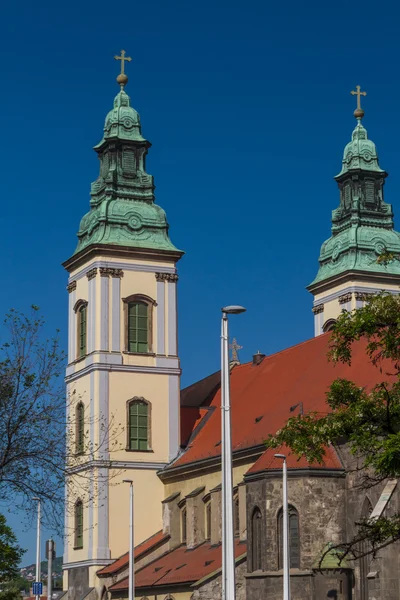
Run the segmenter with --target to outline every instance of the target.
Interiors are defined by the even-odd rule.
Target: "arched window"
[[[136,294],[123,299],[125,307],[125,344],[127,352],[140,353],[148,353],[152,352],[152,314],[153,308],[156,304],[154,300],[144,295]]]
[[[370,571],[370,569],[372,558],[372,554],[367,554],[360,558],[360,596],[361,600],[368,600],[369,596],[368,591],[368,580],[367,576]],[[372,507],[371,503],[368,498],[365,498],[361,513],[361,519],[369,518],[372,512]],[[360,554],[364,554],[371,551],[371,545],[369,540],[362,540],[359,545]]]
[[[150,449],[150,406],[148,402],[142,398],[135,398],[128,402],[128,435],[127,446],[129,450],[146,451]]]
[[[74,309],[77,315],[77,358],[84,357],[87,353],[87,311],[88,303],[83,300],[78,300],[75,305]]]
[[[329,331],[332,331],[336,323],[336,320],[334,319],[328,319],[324,324],[322,328],[324,334],[325,333]]]
[[[257,506],[254,510],[252,515],[251,526],[252,540],[251,538],[252,554],[252,571],[261,570],[262,566],[262,517],[260,509]]]
[[[76,408],[76,453],[81,455],[84,451],[84,404],[81,402],[79,402]]]
[[[75,504],[74,517],[74,528],[75,538],[74,545],[75,549],[83,549],[83,504],[81,500],[77,500]]]
[[[205,536],[206,540],[211,540],[211,501],[212,500],[208,499],[205,504]]]
[[[181,510],[181,541],[182,543],[186,543],[187,539],[187,511],[186,506],[185,504]]]
[[[299,524],[299,519],[297,510],[292,506],[289,505],[288,509],[289,525],[289,542],[290,564],[290,568],[300,568],[300,547]],[[283,509],[280,509],[278,516],[278,559],[279,569],[283,569]]]
[[[239,509],[239,496],[238,492],[236,492],[233,497],[233,518],[234,534],[235,536],[239,536],[240,530]]]

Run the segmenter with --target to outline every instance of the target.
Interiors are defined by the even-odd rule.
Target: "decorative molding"
[[[352,298],[352,294],[353,293],[349,292],[348,293],[341,295],[338,299],[339,304],[344,304],[348,302],[351,302]]]
[[[132,263],[131,264],[120,261],[108,260],[110,261],[104,261],[96,260],[89,265],[82,268],[81,270],[74,274],[73,279],[78,280],[86,275],[93,267],[100,268],[100,267],[109,268],[120,269],[124,271],[155,273],[157,272],[174,274],[177,270],[173,267],[164,267],[157,265],[138,264]]]
[[[124,273],[122,269],[113,268],[109,267],[100,267],[99,269],[101,278],[102,277],[107,277],[112,276],[110,277],[120,278],[124,276]]]
[[[324,311],[324,304],[320,304],[312,308],[312,313],[313,311],[314,315],[321,313]]]
[[[68,284],[67,289],[68,293],[71,293],[76,290],[77,286],[77,283],[75,279]]]
[[[355,296],[356,300],[361,301],[367,301],[371,299],[375,294],[374,293],[360,292],[355,292]]]
[[[105,559],[100,558],[94,559],[89,560],[79,561],[68,563],[64,562],[61,569],[65,570],[74,569],[78,567],[104,566],[106,566],[114,562],[116,558],[112,559]]]
[[[91,269],[86,273],[88,280],[90,280],[96,277],[97,273],[97,269],[96,267]]]
[[[92,363],[85,366],[81,369],[65,376],[65,383],[69,383],[89,373],[99,371],[106,371],[104,370],[122,372],[154,374],[161,375],[181,375],[181,371],[180,368],[174,368],[130,365],[118,365],[110,363]]]
[[[177,274],[161,272],[156,272],[155,275],[157,281],[166,281],[170,282],[175,283],[177,282],[179,278]]]
[[[85,471],[104,468],[109,469],[118,469],[116,470],[125,469],[150,470],[162,470],[170,464],[165,462],[135,461],[121,461],[109,460],[93,459],[79,465],[74,466],[67,470],[67,475],[70,476],[80,472]]]

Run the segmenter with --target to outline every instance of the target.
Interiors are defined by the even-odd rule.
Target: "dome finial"
[[[115,60],[120,60],[121,62],[121,72],[117,77],[117,81],[120,85],[122,90],[124,87],[128,82],[128,78],[126,74],[125,73],[125,61],[131,62],[132,58],[130,57],[125,56],[125,50],[121,50],[121,55],[119,56],[114,56]]]
[[[366,96],[367,94],[365,91],[361,92],[361,88],[358,84],[356,87],[356,91],[352,91],[350,92],[353,96],[356,95],[357,97],[357,107],[355,111],[354,110],[354,115],[356,119],[361,120],[364,116],[364,111],[361,107],[361,96]]]

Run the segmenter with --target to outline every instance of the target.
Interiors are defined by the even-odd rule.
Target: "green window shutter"
[[[133,401],[129,407],[129,449],[146,451],[149,447],[148,430],[149,421],[148,410],[148,404],[142,401]]]
[[[149,328],[148,305],[142,302],[133,302],[128,304],[128,352],[136,352],[147,353],[149,350]]]
[[[85,356],[87,352],[87,344],[86,340],[87,336],[87,305],[83,305],[79,310],[79,357]]]
[[[75,505],[75,548],[79,549],[83,548],[83,505],[81,501],[78,501]]]
[[[80,402],[77,407],[76,416],[76,432],[77,430],[76,437],[76,453],[83,453],[84,449],[84,405]]]

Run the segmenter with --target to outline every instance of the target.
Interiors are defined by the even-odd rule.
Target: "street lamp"
[[[221,402],[222,414],[221,418],[222,438],[221,458],[222,462],[222,600],[235,600],[235,567],[234,544],[233,511],[232,453],[231,428],[230,399],[230,375],[228,341],[228,315],[244,313],[246,308],[234,305],[222,308],[221,339]]]
[[[36,561],[36,584],[37,582],[36,589],[37,593],[35,594],[36,600],[40,600],[40,590],[41,574],[40,549],[40,537],[41,515],[41,501],[39,497],[34,497],[33,500],[38,502],[37,509],[37,528]]]
[[[288,518],[288,506],[287,483],[287,470],[286,455],[282,454],[275,454],[274,457],[283,460],[283,568],[283,600],[290,600],[290,566],[289,543]]]
[[[130,486],[130,514],[129,537],[129,600],[134,600],[134,499],[133,480],[123,480],[123,483],[128,483]]]

